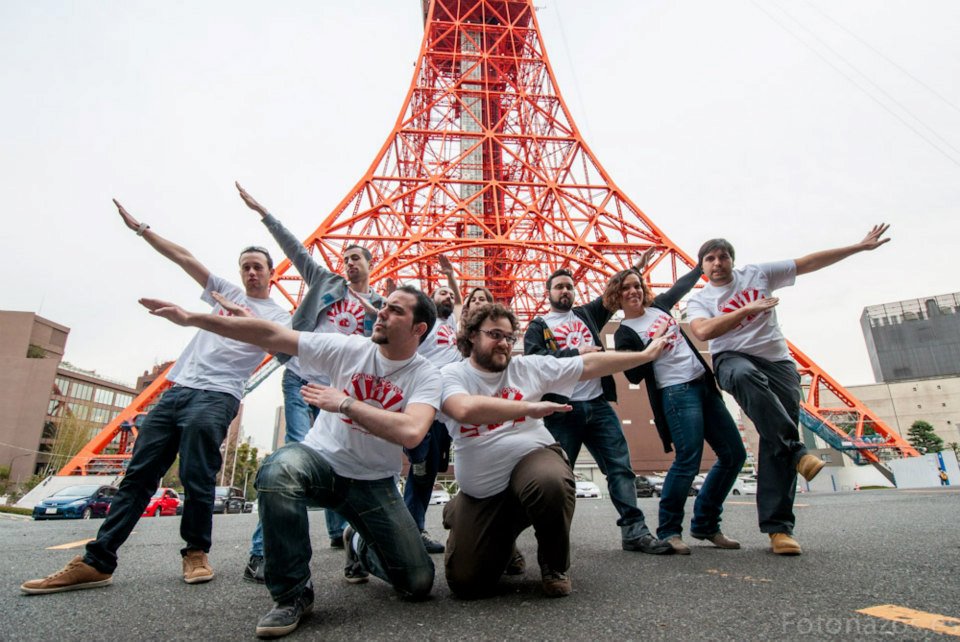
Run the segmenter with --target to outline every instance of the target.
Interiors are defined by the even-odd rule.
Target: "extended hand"
[[[885,232],[889,229],[889,224],[880,224],[878,225],[874,225],[871,230],[858,245],[864,250],[869,251],[873,250],[891,240],[890,238],[881,238]]]
[[[572,410],[572,406],[568,404],[562,404],[546,401],[532,402],[529,411],[525,413],[525,416],[536,418],[542,418],[553,414],[556,412],[568,412]]]
[[[341,390],[334,388],[313,383],[309,383],[301,388],[301,394],[308,404],[329,412],[337,412],[339,408],[339,404],[347,397]]]
[[[241,198],[249,208],[259,213],[261,217],[265,217],[268,213],[266,209],[262,206],[246,192],[238,182],[234,182]]]
[[[384,296],[388,297],[397,289],[397,285],[395,281],[392,277],[388,277],[384,279],[384,284],[383,288]]]
[[[130,215],[120,203],[116,199],[112,199],[117,208],[124,223],[127,227],[134,231],[139,231],[140,222]]]
[[[220,292],[211,292],[211,296],[216,302],[220,304],[222,308],[231,314],[231,316],[240,317],[252,317],[253,315],[246,309],[224,297]]]
[[[141,298],[138,302],[149,310],[150,314],[164,318],[178,325],[185,326],[189,326],[190,313],[175,304],[157,299]]]
[[[438,261],[440,265],[440,272],[449,278],[454,275],[453,267],[448,258],[444,255],[438,255]]]
[[[638,271],[643,272],[646,266],[651,258],[658,248],[655,246],[653,246],[648,249],[639,255],[638,259],[634,265],[634,266]]]
[[[668,342],[666,338],[662,336],[657,336],[651,340],[647,347],[643,350],[643,354],[647,355],[650,361],[657,359],[663,351]]]
[[[742,310],[748,311],[752,315],[768,311],[775,307],[779,302],[779,297],[770,297],[768,298],[764,298],[753,301],[743,307]]]
[[[578,349],[579,354],[582,355],[600,351],[602,349],[598,346],[593,344],[581,344]]]

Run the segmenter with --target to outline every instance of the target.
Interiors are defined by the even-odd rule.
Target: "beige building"
[[[954,442],[960,443],[960,376],[919,379],[888,383],[879,383],[848,387],[849,391],[870,408],[889,426],[906,439],[911,425],[918,420],[926,421],[932,425],[937,435],[947,444]]]

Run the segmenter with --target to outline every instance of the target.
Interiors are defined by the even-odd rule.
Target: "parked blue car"
[[[105,517],[119,488],[109,485],[76,485],[59,490],[36,505],[33,511],[34,520],[57,519],[88,519],[92,517]]]

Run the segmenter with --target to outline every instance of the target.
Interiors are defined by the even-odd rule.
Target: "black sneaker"
[[[510,576],[517,576],[525,574],[526,564],[523,554],[514,546],[513,553],[510,560],[504,570],[503,575]]]
[[[302,617],[310,613],[312,609],[314,600],[314,592],[312,582],[308,581],[298,597],[290,602],[281,604],[277,603],[272,610],[259,619],[256,629],[256,635],[261,638],[272,638],[281,637],[292,632],[297,628]]]
[[[638,551],[649,554],[658,555],[670,554],[674,552],[673,548],[668,542],[658,539],[653,535],[648,533],[637,538],[629,540],[622,540],[622,546],[623,550],[632,551]]]
[[[344,549],[343,536],[342,534],[338,537],[331,537],[329,543],[329,547],[335,549]]]
[[[428,554],[437,554],[444,553],[445,549],[445,545],[431,538],[426,530],[422,530],[421,533],[421,538]]]
[[[347,526],[344,531],[343,540],[346,560],[344,570],[344,577],[347,582],[354,584],[364,583],[368,581],[369,577],[369,573],[364,570],[361,564],[358,556],[353,547],[353,536],[355,532],[352,526]]]
[[[264,559],[262,555],[251,555],[243,573],[243,579],[246,581],[261,584],[265,584],[264,569]]]

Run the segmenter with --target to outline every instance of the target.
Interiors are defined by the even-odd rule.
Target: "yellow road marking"
[[[74,548],[78,548],[93,540],[93,538],[86,539],[64,544],[49,547],[45,550],[66,550]]]
[[[856,612],[901,623],[914,627],[960,637],[960,618],[958,618],[920,611],[895,605],[880,605],[860,610]]]
[[[723,578],[729,578],[756,583],[769,583],[773,581],[769,579],[754,577],[747,575],[737,575],[721,571],[718,569],[708,569],[706,573]]]

